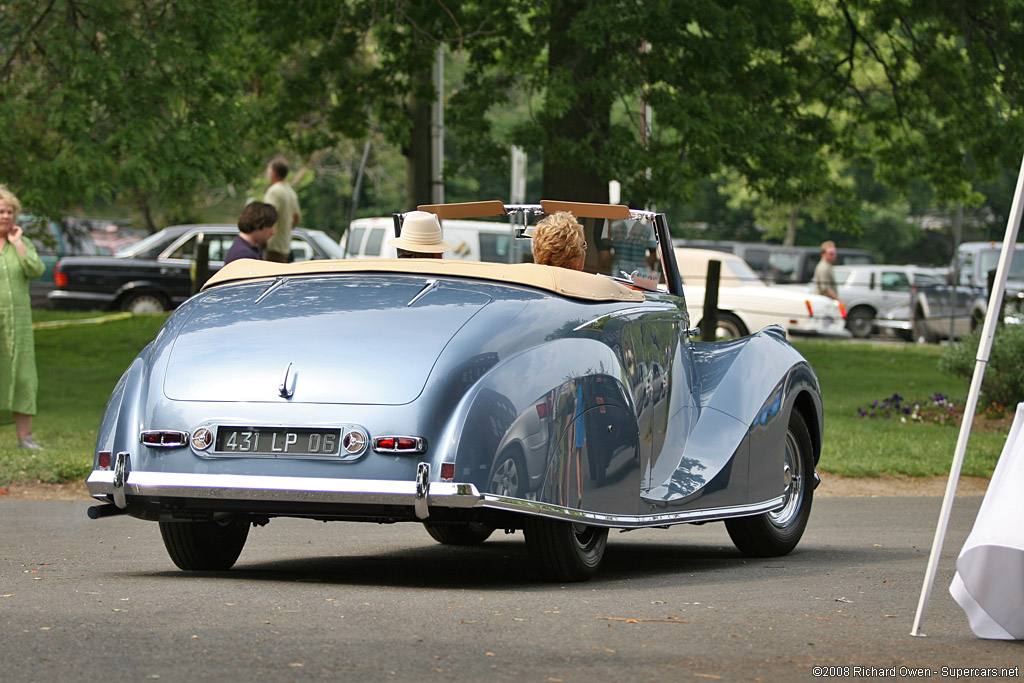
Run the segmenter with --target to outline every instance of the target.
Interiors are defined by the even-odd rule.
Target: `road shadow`
[[[218,572],[184,572],[180,571],[136,572],[132,576],[180,579],[185,576],[230,581],[303,582],[370,587],[381,586],[432,589],[506,590],[510,588],[537,590],[562,590],[568,584],[547,581],[533,568],[523,536],[508,536],[470,547],[433,544],[369,554],[320,556],[310,555],[281,560],[247,560],[244,552],[233,570]],[[787,556],[771,558],[749,558],[730,545],[702,542],[637,542],[615,539],[609,544],[598,573],[592,580],[577,585],[604,590],[629,589],[635,580],[656,578],[663,585],[684,585],[744,583],[776,578],[791,579],[806,575],[819,576],[824,571],[921,557],[913,548],[858,548],[801,546]]]

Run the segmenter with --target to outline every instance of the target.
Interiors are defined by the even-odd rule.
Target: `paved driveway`
[[[419,526],[277,520],[253,531],[235,570],[193,575],[176,570],[164,552],[156,524],[122,517],[91,522],[84,514],[89,501],[0,500],[2,681],[108,680],[133,681],[484,680],[550,681],[811,680],[818,666],[826,673],[845,673],[844,667],[925,667],[939,680],[942,667],[1015,667],[1024,662],[1022,644],[978,640],[947,592],[955,555],[968,533],[980,497],[958,498],[930,608],[924,620],[925,639],[909,636],[940,503],[938,498],[823,498],[816,501],[810,527],[798,551],[782,559],[748,559],[736,553],[721,524],[613,533],[601,573],[589,584],[543,584],[529,570],[522,535],[500,536],[473,550],[436,545]]]

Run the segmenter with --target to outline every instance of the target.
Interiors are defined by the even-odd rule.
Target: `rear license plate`
[[[242,427],[222,426],[217,429],[215,452],[222,454],[259,454],[300,456],[305,455],[329,456],[339,454],[340,429]]]

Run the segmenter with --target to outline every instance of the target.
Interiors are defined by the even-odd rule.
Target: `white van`
[[[453,250],[444,253],[443,258],[504,263],[532,262],[531,243],[529,239],[515,239],[512,225],[508,223],[476,220],[460,220],[451,219],[441,221],[443,238],[453,245]],[[386,244],[395,234],[393,217],[358,218],[352,222],[340,242],[346,258],[397,258],[396,248]]]

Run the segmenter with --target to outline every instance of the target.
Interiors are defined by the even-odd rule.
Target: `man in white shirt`
[[[267,174],[271,184],[264,197],[264,201],[276,209],[278,217],[272,236],[266,246],[264,253],[264,260],[288,263],[291,259],[291,236],[293,228],[298,225],[301,217],[297,196],[294,190],[285,180],[289,172],[289,166],[284,159],[278,158],[268,163]]]

